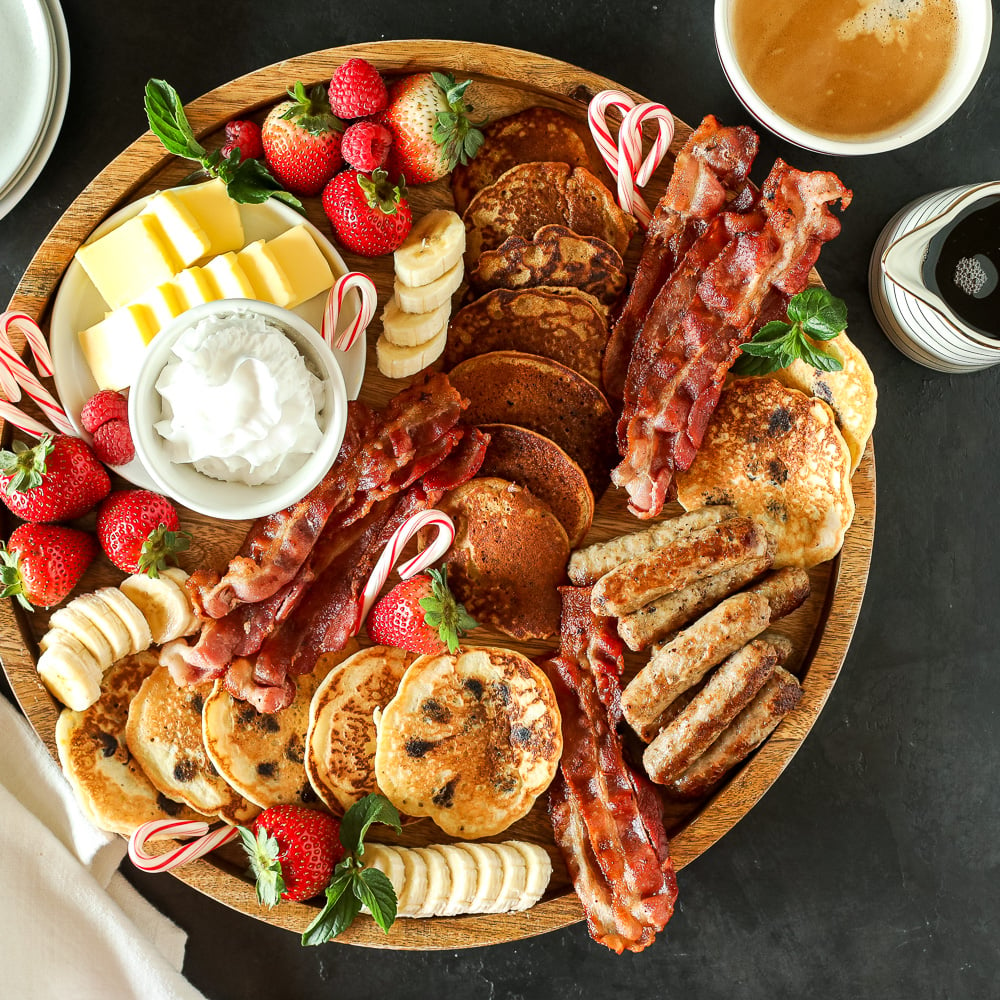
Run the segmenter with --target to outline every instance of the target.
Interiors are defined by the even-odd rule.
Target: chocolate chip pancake
[[[498,834],[525,815],[554,777],[562,749],[561,721],[553,690],[544,672],[519,653],[503,648],[461,648],[457,654],[424,655],[413,662],[379,721],[375,767],[379,785],[401,813],[430,816],[439,827],[456,838],[471,839]]]

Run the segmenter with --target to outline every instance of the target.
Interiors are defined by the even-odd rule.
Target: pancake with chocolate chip
[[[143,823],[161,819],[202,820],[206,818],[185,805],[166,796],[154,786],[128,748],[125,735],[129,706],[144,681],[158,665],[156,653],[141,652],[119,659],[103,676],[99,700],[83,711],[62,710],[57,722],[55,734],[60,763],[83,811],[95,826],[109,832],[128,836]]]
[[[691,468],[676,477],[679,502],[688,510],[714,504],[726,504],[762,525],[776,543],[773,568],[792,566],[808,568],[831,558],[839,552],[856,510],[851,489],[851,454],[828,405],[774,379],[761,377],[734,380],[723,392]]]
[[[417,655],[395,647],[373,646],[358,651],[331,670],[316,691],[311,702],[307,737],[306,770],[310,781],[317,794],[333,812],[341,814],[367,794],[380,791],[376,783],[374,763],[376,740],[375,712],[382,710],[394,696],[405,671]]]
[[[316,690],[329,671],[357,649],[357,643],[352,641],[343,651],[321,655],[313,672],[296,677],[296,696],[290,705],[274,713],[260,713],[251,704],[233,698],[220,681],[216,681],[212,692],[205,701],[202,715],[204,743],[210,759],[221,776],[246,799],[262,808],[284,803],[315,806],[320,802],[308,779],[304,764],[310,704]]]
[[[212,682],[181,686],[174,682],[167,667],[160,665],[146,678],[130,705],[125,733],[129,749],[155,787],[170,798],[184,802],[202,814],[217,815],[229,824],[246,824],[258,814],[259,808],[246,800],[220,776],[209,759],[204,744],[202,726],[202,711],[205,700],[214,688]]]
[[[413,662],[379,720],[375,765],[378,784],[400,812],[429,817],[449,835],[466,840],[498,834],[526,815],[554,776],[562,750],[561,721],[553,690],[544,672],[519,653],[501,648],[461,648],[457,653],[422,656]]]

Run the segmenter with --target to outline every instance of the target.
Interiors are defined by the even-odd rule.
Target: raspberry
[[[335,114],[343,118],[359,118],[381,111],[387,106],[388,98],[386,86],[377,69],[367,61],[359,58],[352,58],[338,68],[332,78],[329,93],[330,103]]]
[[[388,154],[392,139],[391,133],[382,125],[369,121],[359,121],[349,127],[344,134],[341,147],[341,153],[345,162],[359,171],[369,173],[382,166]]]
[[[98,459],[103,463],[110,466],[120,466],[126,464],[134,458],[135,450],[127,420],[117,419],[111,419],[102,424],[94,431],[93,442],[93,450]]]
[[[108,389],[99,391],[84,404],[80,416],[81,422],[86,431],[92,434],[103,424],[111,420],[127,421],[127,400],[121,393]]]
[[[251,121],[241,120],[233,120],[226,124],[225,129],[227,140],[221,149],[222,155],[227,158],[235,148],[239,147],[242,160],[251,159],[259,159],[264,153],[260,126]]]

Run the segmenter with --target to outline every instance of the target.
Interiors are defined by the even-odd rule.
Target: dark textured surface
[[[680,876],[681,906],[665,934],[642,955],[619,958],[590,942],[582,925],[520,944],[456,953],[374,953],[331,945],[305,952],[294,936],[233,913],[166,876],[130,876],[139,889],[190,932],[185,972],[213,1000],[260,996],[447,997],[451,998],[604,996],[726,998],[992,998],[1000,996],[998,846],[1000,823],[997,644],[1000,548],[992,522],[1000,480],[995,447],[1000,369],[955,378],[922,369],[899,354],[879,331],[867,302],[866,270],[871,247],[888,218],[911,198],[949,186],[996,179],[1000,139],[1000,60],[995,46],[975,93],[944,128],[908,149],[875,157],[839,160],[804,153],[765,136],[753,176],[759,180],[777,154],[799,167],[835,169],[855,194],[840,237],[824,250],[820,266],[826,283],[849,303],[852,336],[868,355],[879,384],[877,535],[867,597],[843,673],[811,735],[778,783],[735,829]],[[710,3],[434,3],[386,6],[255,2],[211,5],[193,0],[162,0],[155,8],[129,0],[65,0],[74,63],[68,117],[54,157],[24,202],[0,222],[0,300],[6,302],[46,231],[95,173],[143,130],[142,85],[153,74],[167,77],[187,100],[252,69],[308,50],[387,37],[457,37],[527,48],[580,64],[664,102],[690,124],[710,110],[728,124],[747,120],[721,73],[714,50]]]

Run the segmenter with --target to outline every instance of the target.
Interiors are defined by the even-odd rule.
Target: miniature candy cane
[[[51,433],[50,429],[25,413],[19,408],[4,400],[0,400],[0,418],[32,436],[40,438],[44,435]],[[3,370],[1,364],[0,370]]]
[[[618,91],[606,90],[597,94],[591,101],[588,107],[588,123],[596,145],[613,177],[617,180],[619,176],[619,154],[617,141],[611,136],[606,119],[607,108],[612,107],[617,109],[623,119],[629,111],[635,107],[635,102],[630,96]]]
[[[12,402],[17,402],[21,397],[21,388],[36,403],[57,430],[70,435],[76,435],[76,431],[60,404],[42,385],[15,350],[10,339],[10,330],[16,326],[24,334],[40,372],[45,376],[52,376],[52,359],[40,328],[30,317],[23,313],[6,312],[0,315],[0,366],[5,374],[0,377],[0,386]],[[19,419],[38,423],[18,410]],[[10,421],[25,429],[18,420]]]
[[[437,536],[431,544],[405,563],[399,570],[400,579],[406,580],[425,569],[439,559],[455,540],[454,524],[448,514],[430,508],[412,515],[400,526],[389,540],[373,570],[359,601],[358,617],[352,634],[356,634],[388,579],[393,567],[409,540],[422,528],[433,525],[438,529]]]
[[[238,829],[231,826],[222,826],[210,832],[207,824],[200,821],[157,820],[145,823],[134,831],[128,842],[128,854],[133,863],[143,871],[154,873],[167,871],[196,859],[239,837]],[[148,840],[166,837],[174,839],[199,838],[190,843],[159,855],[149,855],[144,848]]]
[[[375,285],[368,276],[360,272],[350,272],[337,279],[330,291],[323,320],[322,331],[324,338],[331,347],[336,347],[345,352],[350,350],[358,336],[365,330],[375,314],[377,303],[377,295]],[[358,315],[345,331],[337,337],[336,331],[345,296],[352,288],[357,290],[361,301]]]

